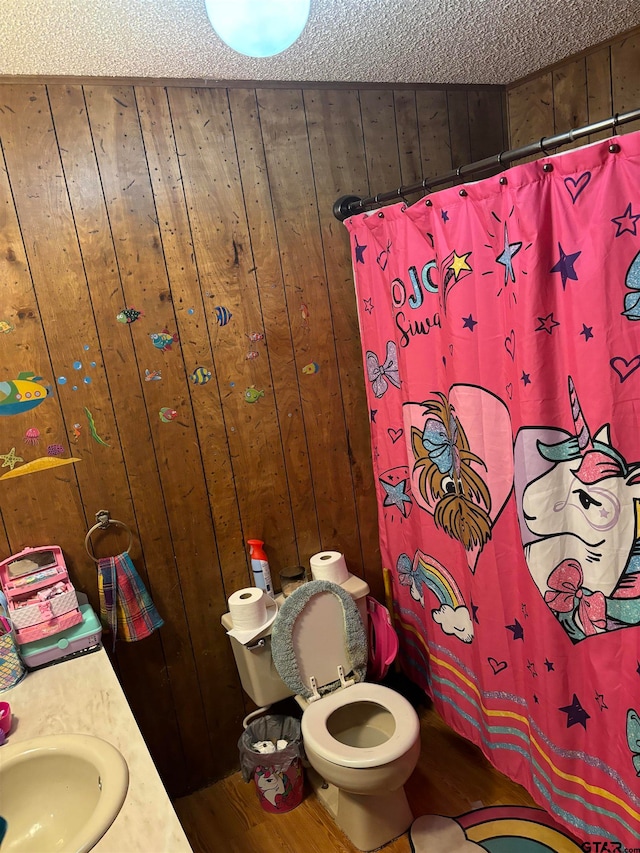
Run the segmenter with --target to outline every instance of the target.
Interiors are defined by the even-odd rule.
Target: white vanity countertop
[[[0,694],[0,699],[9,703],[14,719],[8,742],[15,743],[34,737],[60,733],[85,733],[100,737],[116,746],[125,758],[129,769],[129,788],[122,808],[111,827],[92,850],[98,853],[191,853],[191,848],[177,817],[106,653],[102,648],[96,652],[29,673],[18,685]]]

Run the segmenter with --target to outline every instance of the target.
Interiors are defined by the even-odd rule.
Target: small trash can
[[[278,715],[265,715],[249,724],[238,741],[241,771],[245,782],[253,780],[258,798],[263,809],[271,813],[283,813],[292,810],[302,802],[304,782],[302,760],[303,752],[300,721],[293,717]]]

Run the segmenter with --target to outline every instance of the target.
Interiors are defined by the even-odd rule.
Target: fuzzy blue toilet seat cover
[[[273,624],[271,639],[272,660],[283,682],[298,695],[308,700],[313,696],[312,690],[302,682],[298,670],[292,641],[294,624],[311,598],[322,592],[329,592],[339,598],[342,604],[345,622],[345,641],[347,658],[351,665],[353,676],[345,672],[345,676],[353,677],[357,682],[365,680],[368,658],[367,633],[354,600],[341,586],[325,580],[316,580],[302,585],[285,599]],[[329,693],[341,686],[338,678],[336,681],[319,688],[321,694]]]

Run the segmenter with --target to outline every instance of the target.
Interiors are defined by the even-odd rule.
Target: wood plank
[[[469,117],[470,156],[472,161],[478,161],[506,150],[508,144],[505,137],[504,128],[504,109],[506,105],[503,92],[495,91],[469,92],[467,97]]]
[[[447,104],[453,169],[462,166],[472,161],[468,101],[468,93],[459,91],[447,91]],[[461,183],[459,179],[453,183]]]
[[[162,381],[142,383],[147,419],[151,434],[151,447],[147,449],[157,465],[171,538],[171,552],[180,580],[180,590],[185,602],[196,663],[200,676],[200,688],[212,744],[217,726],[236,726],[242,706],[235,668],[228,645],[216,641],[222,634],[218,619],[226,609],[226,598],[215,558],[216,544],[211,525],[207,493],[195,428],[183,351],[179,343],[164,352],[155,347],[149,335],[169,330],[170,335],[176,334],[177,322],[167,271],[133,89],[100,87],[85,89],[87,107],[123,291],[125,304],[144,311],[144,321],[129,325],[135,356],[134,364],[139,378],[147,367],[162,370]],[[229,742],[216,743],[214,755],[223,767],[235,750]],[[176,411],[176,418],[164,424],[158,414],[163,406]],[[227,688],[228,702],[219,704],[219,682]]]
[[[367,162],[367,168],[371,195],[380,194],[397,189],[402,182],[394,109],[393,92],[380,90],[360,91],[360,97],[363,133]],[[387,204],[394,204],[394,200]]]
[[[620,113],[638,108],[640,104],[640,32],[636,31],[631,35],[611,45],[611,59],[612,81],[613,113]],[[620,126],[619,133],[630,133],[640,128],[640,121],[636,121]]]
[[[199,367],[212,376],[211,383],[198,384],[190,381],[190,404],[194,413],[200,451],[209,490],[209,504],[214,530],[220,528],[212,555],[212,566],[216,575],[221,572],[218,556],[230,567],[228,575],[222,578],[226,595],[245,585],[249,579],[237,493],[231,465],[227,431],[221,404],[218,375],[207,316],[209,298],[203,294],[184,187],[184,179],[174,137],[173,119],[166,91],[142,86],[135,91],[159,226],[185,366],[190,377]],[[192,603],[197,609],[197,592]],[[206,547],[214,547],[211,540]]]
[[[94,460],[102,449],[85,440],[71,452],[68,436],[75,421],[87,426],[82,406],[97,403],[93,389],[80,382],[80,393],[71,390],[76,381],[72,364],[83,355],[83,346],[95,343],[81,262],[74,244],[75,236],[44,85],[35,87],[4,87],[0,131],[8,179],[2,181],[6,273],[5,305],[14,330],[5,340],[9,345],[3,361],[9,372],[2,379],[14,380],[21,371],[30,370],[52,389],[51,399],[30,412],[2,419],[4,453],[13,445],[27,462],[46,455],[46,445],[56,443],[65,448],[64,457],[78,456],[83,462],[2,482],[4,519],[13,550],[32,544],[34,526],[41,544],[59,543],[61,533],[60,506],[65,506],[64,552],[75,584],[95,597],[95,576],[83,547],[87,519],[78,492],[80,478],[85,479],[88,465],[95,476]],[[41,444],[23,451],[23,436],[30,426],[41,430]],[[22,223],[29,223],[28,239],[23,244],[16,215]],[[69,376],[68,388],[56,383],[57,377]],[[77,316],[73,299],[79,300]],[[43,492],[50,498],[42,502]]]
[[[553,73],[554,113],[554,128],[556,133],[563,133],[573,128],[581,127],[588,123],[587,82],[585,58],[581,58],[567,63]],[[563,151],[584,145],[584,140],[580,139],[561,147]]]
[[[20,217],[30,224],[30,237],[27,247],[27,259],[34,289],[16,315],[41,322],[47,340],[33,339],[33,349],[40,349],[50,361],[48,372],[57,379],[55,404],[63,422],[78,421],[82,434],[70,449],[85,462],[76,473],[75,489],[79,488],[87,503],[95,501],[94,483],[99,483],[104,473],[103,462],[106,454],[113,476],[103,483],[100,494],[107,506],[118,508],[117,495],[122,486],[122,461],[117,443],[111,453],[92,441],[83,411],[84,405],[98,416],[104,397],[98,386],[104,378],[97,361],[99,357],[81,256],[78,251],[76,234],[45,88],[41,87],[28,93],[23,89],[4,91],[6,121],[2,129],[7,168],[12,176],[12,190]],[[77,521],[82,531],[79,542],[68,551],[67,559],[76,561],[75,582],[85,588],[95,606],[97,602],[95,568],[83,547],[87,516],[81,509]],[[114,435],[109,398],[104,407],[107,424],[104,434],[108,440]],[[56,436],[47,427],[48,440],[64,441],[59,429]],[[32,498],[39,501],[43,482]],[[37,480],[30,479],[29,488],[37,487]],[[74,525],[73,513],[66,523]],[[56,230],[51,229],[51,221],[56,221]],[[17,346],[31,349],[17,340]],[[39,446],[38,455],[42,455],[43,448]],[[51,507],[59,514],[59,506]]]
[[[509,130],[509,147],[513,149],[530,144],[554,133],[553,100],[553,88],[552,77],[550,73],[545,73],[530,81],[507,89],[508,122]],[[532,161],[544,155],[536,155],[518,161],[522,163]]]
[[[366,162],[357,92],[330,92],[305,90],[304,99],[319,215],[341,388],[344,406],[352,485],[357,514],[360,545],[360,561],[350,565],[350,570],[366,579],[375,597],[382,601],[384,596],[380,558],[376,495],[371,453],[371,441],[359,326],[347,229],[333,217],[333,202],[340,196],[366,186]]]
[[[174,561],[168,557],[172,550],[162,497],[162,488],[156,465],[151,454],[138,454],[140,443],[146,446],[151,442],[140,377],[135,385],[122,367],[123,363],[136,363],[130,333],[120,324],[123,333],[118,335],[113,320],[125,305],[105,206],[95,202],[103,196],[81,87],[69,86],[61,87],[49,86],[49,93],[71,202],[76,214],[77,231],[99,335],[106,343],[103,354],[110,381],[110,393],[115,400],[127,400],[126,412],[116,411],[116,419],[125,457],[129,459],[128,470],[138,474],[130,479],[131,496],[136,509],[129,508],[125,517],[137,519],[141,550],[144,555],[151,592],[159,611],[165,618],[162,641],[167,677],[174,695],[198,695],[198,682],[182,599],[176,597],[175,591],[180,585]],[[195,700],[188,708],[181,702],[175,703],[175,712],[185,755],[187,773],[183,784],[194,790],[209,778],[209,769],[212,760],[202,703]],[[164,516],[164,527],[159,527],[157,520]]]
[[[428,92],[418,91],[416,95],[418,122],[421,149],[422,171],[424,178],[436,178],[451,170],[453,166],[446,91]]]
[[[345,424],[344,404],[339,379],[332,314],[328,291],[316,200],[313,191],[313,173],[309,150],[309,139],[301,93],[295,90],[284,90],[279,92],[261,91],[259,95],[259,111],[289,313],[297,370],[315,361],[320,365],[319,373],[302,375],[300,382],[303,415],[321,545],[322,549],[334,549],[343,552],[349,565],[358,565],[360,553],[356,511],[351,481],[349,453]]]
[[[421,181],[423,177],[422,170],[419,131],[417,118],[416,91],[395,90],[393,94],[400,166],[401,185],[410,185]],[[416,197],[411,197],[408,202],[412,203]]]
[[[613,115],[611,83],[611,48],[607,46],[589,54],[586,59],[587,95],[588,122],[591,123],[606,119]],[[588,138],[589,143],[612,135],[611,131],[607,130],[596,134],[591,134]]]
[[[97,507],[107,506],[113,517],[123,520],[136,534],[137,541],[130,555],[166,621],[163,637],[170,649],[177,633],[173,625],[173,600],[164,580],[171,582],[171,574],[162,572],[161,555],[137,524],[146,520],[152,530],[153,516],[144,517],[145,503],[141,500],[141,514],[134,509],[136,482],[131,459],[139,450],[140,423],[132,430],[127,428],[127,413],[132,410],[139,416],[140,387],[135,393],[131,377],[122,370],[124,352],[132,353],[123,325],[113,321],[124,306],[110,232],[81,87],[50,87],[48,93],[76,232],[74,238],[80,249],[92,314],[95,321],[114,419],[114,427],[122,460],[118,466],[104,455],[101,467],[89,482],[92,491],[82,490],[84,504]],[[119,675],[128,693],[128,698],[169,787],[179,791],[187,784],[186,764],[180,741],[175,706],[166,689],[165,672],[166,661],[160,637],[156,634],[135,650],[118,643],[116,658]],[[92,546],[98,555],[117,553],[116,542],[105,541],[104,534],[92,536]],[[177,740],[169,751],[163,744],[166,734],[156,712],[161,707],[167,728]],[[154,573],[150,578],[144,557],[153,559]],[[113,494],[105,504],[104,490],[108,483]],[[119,402],[125,398],[128,404],[125,409],[119,409]]]
[[[273,578],[279,589],[278,569],[288,565],[302,564],[308,568],[309,557],[319,549],[320,543],[302,412],[300,384],[306,377],[298,372],[296,366],[285,290],[257,103],[257,92],[252,89],[229,90],[229,101],[238,161],[257,287],[255,297],[260,306],[262,328],[265,334],[278,423],[272,423],[268,443],[273,445],[273,450],[263,449],[286,474],[287,493],[279,510],[287,520],[283,525],[275,515],[264,531],[267,543],[278,543],[270,553]]]
[[[66,502],[67,513],[62,526],[58,503],[52,506],[58,517],[58,537],[63,526],[64,551],[77,559],[75,582],[86,591],[97,609],[96,567],[84,550],[84,532],[93,524],[82,507],[108,508],[112,515],[134,524],[123,458],[114,417],[114,403],[109,394],[108,380],[99,353],[98,336],[71,207],[45,88],[28,93],[24,89],[4,92],[4,101],[21,127],[13,127],[15,136],[2,132],[10,171],[19,176],[12,186],[19,213],[29,224],[28,258],[54,374],[58,379],[58,398],[64,423],[80,423],[82,432],[72,451],[81,456],[83,464],[78,463],[77,484]],[[149,697],[153,696],[159,705],[164,692],[158,676],[165,662],[158,637],[154,636],[145,643],[144,651],[131,666],[126,664],[128,651],[122,650],[118,668],[124,684],[128,682],[130,699],[166,779],[171,765],[180,790],[183,786],[184,759],[177,739],[174,747],[159,749],[168,732],[177,737],[172,707],[166,707],[166,722],[163,726],[149,710]],[[141,666],[151,678],[146,685],[144,702],[136,701],[134,685],[139,681]],[[85,411],[91,412],[103,443],[92,440]],[[32,499],[44,505],[39,492]],[[61,385],[60,376],[68,376],[68,381]],[[74,375],[74,365],[82,367]]]
[[[204,302],[212,342],[234,481],[248,486],[237,491],[242,526],[247,538],[264,539],[276,579],[280,556],[272,545],[281,536],[284,541],[295,541],[273,389],[269,345],[270,330],[265,329],[256,282],[256,268],[247,223],[228,100],[226,92],[201,90],[177,90],[169,93],[193,238],[201,284],[211,295]],[[230,552],[221,559],[225,581],[231,591],[245,585],[233,572],[238,561]],[[222,326],[216,321],[216,306],[222,306],[232,312],[230,324]],[[253,387],[265,393],[254,404],[248,405],[244,390]],[[248,338],[252,333],[266,333],[269,337],[253,345]],[[258,358],[247,358],[248,352],[258,352]],[[267,501],[261,483],[270,495]],[[218,546],[224,549],[226,545],[222,539]]]
[[[31,135],[19,113],[24,99],[47,99],[42,86],[16,91],[9,88],[2,89],[4,106],[0,108],[0,137],[3,149],[0,153],[0,274],[3,284],[2,318],[11,328],[2,335],[2,381],[11,381],[26,369],[43,378],[43,383],[55,389],[55,377],[39,312],[14,197],[40,196],[41,185],[34,186],[34,177],[24,157],[24,140]],[[61,538],[59,506],[65,506],[70,529],[80,536],[85,536],[85,517],[74,495],[78,485],[72,474],[74,466],[3,481],[0,485],[0,504],[2,516],[2,548],[5,556],[40,543],[59,543],[63,548],[74,582],[82,583],[76,566],[84,561],[80,549],[70,550]],[[0,452],[7,454],[13,446],[26,463],[47,454],[47,445],[60,444],[66,458],[81,454],[72,452],[61,411],[55,395],[33,411],[2,418],[0,425]],[[33,426],[40,431],[40,443],[32,448],[24,444],[25,431]],[[31,251],[40,245],[40,235],[36,232],[30,240]],[[4,459],[1,474],[8,473],[11,469]],[[47,502],[39,499],[44,492],[51,497]]]

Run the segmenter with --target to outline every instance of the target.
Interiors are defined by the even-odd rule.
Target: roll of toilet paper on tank
[[[229,611],[233,622],[233,629],[241,632],[258,631],[267,621],[267,606],[264,591],[256,587],[248,587],[233,593],[228,600]]]
[[[313,580],[325,580],[338,584],[342,584],[348,579],[349,575],[344,555],[336,551],[324,551],[313,555],[310,559],[310,564]]]

